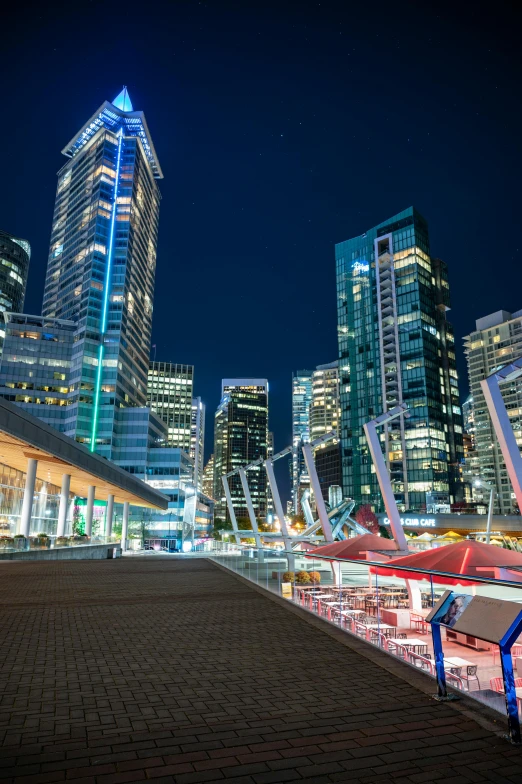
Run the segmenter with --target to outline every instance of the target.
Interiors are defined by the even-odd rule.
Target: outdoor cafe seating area
[[[340,627],[435,677],[435,667],[430,625],[425,619],[433,605],[444,594],[441,586],[435,593],[421,591],[422,609],[408,612],[409,624],[400,626],[385,622],[382,617],[387,608],[409,608],[409,599],[407,589],[398,585],[383,586],[379,588],[350,585],[337,586],[329,585],[295,585],[293,599],[297,603]],[[446,682],[457,689],[468,692],[480,699],[502,709],[504,702],[504,690],[498,646],[485,644],[484,649],[476,649],[456,641],[451,634],[443,641]],[[519,708],[522,712],[522,641],[512,647],[513,665],[518,668],[516,683]]]

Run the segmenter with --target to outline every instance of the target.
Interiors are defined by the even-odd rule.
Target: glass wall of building
[[[214,443],[214,497],[216,501],[216,516],[222,519],[228,519],[228,511],[222,483],[222,476],[243,467],[261,458],[266,461],[268,454],[268,384],[266,380],[254,379],[227,379],[222,382],[223,395],[215,416]],[[266,519],[267,511],[267,480],[264,465],[258,465],[248,471],[247,475],[249,488],[256,517]],[[229,480],[230,491],[237,518],[248,518],[248,512],[239,474],[235,473]]]
[[[23,310],[31,252],[29,241],[18,238],[0,229],[0,312],[7,311],[15,311],[19,312]]]
[[[0,538],[5,537],[11,538],[16,534],[19,528],[26,477],[25,473],[0,463]],[[57,524],[60,489],[53,485],[40,479],[36,479],[30,534],[44,533],[55,534]]]
[[[448,504],[463,499],[459,465],[463,457],[462,426],[453,330],[445,315],[449,307],[449,288],[446,264],[430,256],[428,224],[414,208],[410,208],[361,235],[336,246],[342,459],[344,494],[361,503],[369,503],[378,511],[382,511],[382,501],[363,429],[364,423],[401,403],[408,404],[409,418],[400,417],[383,429],[383,448],[395,496],[401,510],[425,510],[427,493],[434,493]]]

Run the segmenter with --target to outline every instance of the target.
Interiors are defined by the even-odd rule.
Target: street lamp
[[[486,543],[489,544],[490,542],[491,527],[492,517],[493,503],[494,493],[494,486],[487,483],[483,479],[478,479],[473,483],[477,487],[482,487],[490,492],[487,523],[486,532]]]

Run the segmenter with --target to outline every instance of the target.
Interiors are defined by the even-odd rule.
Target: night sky
[[[94,2],[22,3],[3,15],[0,227],[29,240],[33,249],[25,311],[40,313],[58,168],[66,161],[59,152],[105,99],[112,100],[126,83],[135,109],[144,110],[164,173],[152,342],[157,344],[156,359],[195,364],[195,392],[207,403],[207,452],[212,448],[213,413],[219,400],[221,377],[266,376],[270,382],[270,415],[277,450],[287,445],[291,436],[291,371],[337,358],[334,243],[357,235],[413,203],[429,222],[432,252],[448,262],[457,347],[478,318],[499,309],[522,309],[520,264],[521,116],[520,20],[500,1],[488,7],[488,16],[470,4],[412,3],[169,2]],[[466,394],[465,361],[460,350],[461,393]]]

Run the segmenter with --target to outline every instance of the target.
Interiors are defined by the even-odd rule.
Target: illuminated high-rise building
[[[207,409],[199,396],[192,400],[191,411],[191,435],[190,454],[194,463],[194,483],[198,490],[202,490],[204,463],[205,414]]]
[[[31,251],[30,245],[28,241],[18,238],[0,229],[0,312],[19,312],[23,310]]]
[[[64,432],[109,459],[117,459],[120,442],[120,410],[132,407],[143,407],[146,403],[160,197],[157,181],[163,177],[143,111],[134,111],[128,92],[125,87],[112,103],[105,101],[62,150],[68,160],[59,173],[42,313],[45,318],[73,321],[77,326],[68,380],[70,389]]]
[[[190,365],[158,361],[149,362],[147,393],[147,404],[156,415],[167,425],[168,433],[167,445],[179,448],[190,454],[192,445],[191,436],[193,395],[194,367]]]
[[[301,448],[302,443],[310,442],[310,407],[312,400],[312,370],[297,370],[292,377],[292,447],[293,447],[291,468],[292,480],[292,507],[295,514],[300,512],[300,501],[303,490],[309,487],[309,479]]]
[[[268,456],[268,382],[263,379],[223,379],[222,384],[222,398],[215,415],[214,434],[214,498],[216,502],[216,516],[224,519],[229,517],[221,477],[260,458],[266,460]],[[264,465],[258,465],[248,471],[247,475],[249,488],[256,517],[265,519],[267,512],[267,480]],[[246,518],[248,514],[239,474],[235,474],[229,478],[230,491],[237,518]]]
[[[214,496],[214,455],[212,454],[206,464],[203,471],[202,486],[202,491],[205,496],[212,499]]]
[[[338,432],[340,415],[339,400],[339,364],[337,360],[328,364],[317,366],[312,375],[312,397],[310,405],[309,428],[311,442],[332,431]]]
[[[453,330],[445,316],[450,304],[447,265],[431,255],[427,222],[415,209],[410,207],[361,235],[336,245],[342,462],[344,494],[359,503],[369,503],[378,511],[383,511],[383,504],[363,430],[364,423],[402,403],[408,404],[409,418],[399,417],[383,428],[382,445],[396,500],[401,510],[424,511],[429,505],[440,507],[463,499],[459,465],[463,457],[462,424]]]
[[[522,355],[522,309],[516,312],[498,311],[477,320],[475,330],[465,338],[465,349],[467,358],[470,389],[473,401],[472,409],[473,421],[467,415],[467,426],[473,437],[473,451],[465,459],[473,486],[473,498],[487,506],[489,498],[488,490],[475,484],[476,480],[483,480],[494,489],[494,509],[497,514],[511,514],[517,511],[517,504],[500,447],[492,423],[480,382],[501,367],[510,363]],[[522,452],[522,379],[516,378],[501,385],[502,396],[519,446]]]

